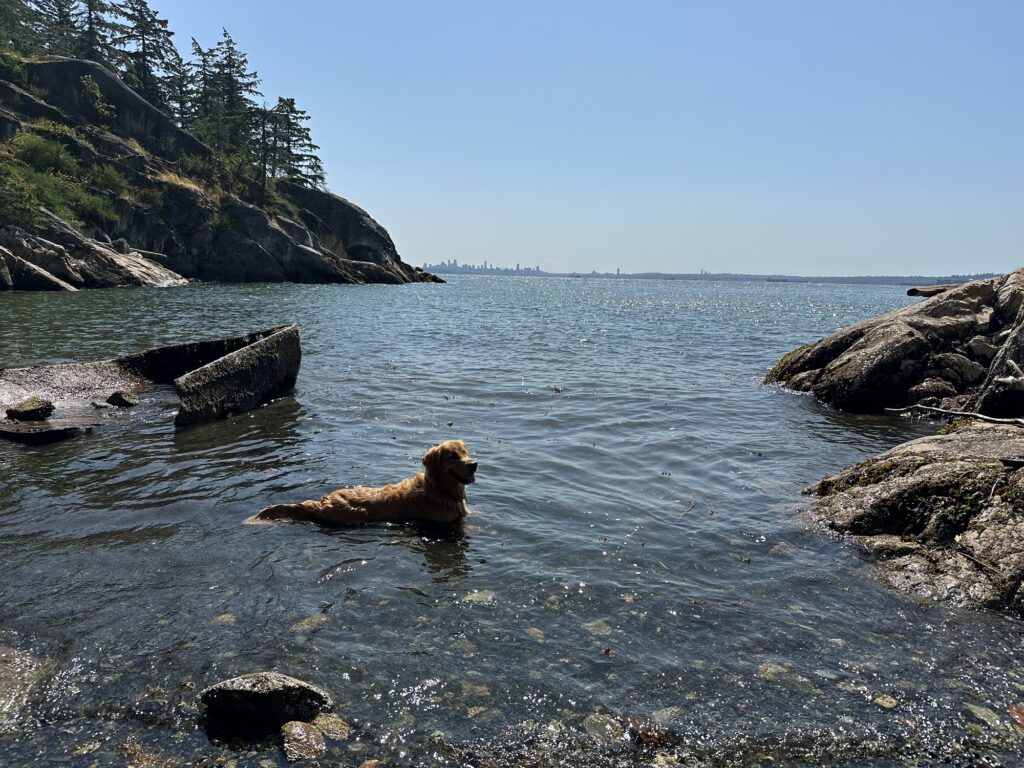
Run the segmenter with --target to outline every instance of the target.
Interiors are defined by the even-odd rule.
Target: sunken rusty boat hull
[[[247,411],[290,392],[294,387],[301,362],[301,348],[298,328],[292,324],[238,336],[159,347],[107,361],[0,369],[0,410],[30,395],[37,395],[53,402],[56,407],[53,419],[35,423],[59,430],[67,427],[68,415],[93,400],[104,399],[116,390],[129,390],[155,384],[173,384],[181,401],[174,425],[181,428]],[[0,436],[4,436],[5,426],[15,430],[13,423],[0,423]]]

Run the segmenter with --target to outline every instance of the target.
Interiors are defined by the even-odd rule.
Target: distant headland
[[[436,264],[423,264],[422,271],[434,274],[488,275],[602,279],[640,279],[714,281],[750,281],[775,282],[853,284],[898,285],[918,286],[944,284],[956,284],[995,277],[996,273],[959,274],[951,275],[891,275],[883,276],[871,275],[849,276],[802,276],[775,274],[717,273],[704,270],[694,273],[640,272],[633,273],[613,272],[548,272],[537,266],[524,266],[517,264],[513,267],[498,266],[485,261],[481,264],[459,264],[456,259]]]

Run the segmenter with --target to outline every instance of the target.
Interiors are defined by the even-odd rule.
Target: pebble
[[[541,629],[534,627],[528,627],[525,631],[526,635],[535,641],[541,644],[545,642],[545,634]]]
[[[230,613],[225,613],[217,616],[212,619],[212,623],[224,626],[234,625],[236,622],[236,617]]]

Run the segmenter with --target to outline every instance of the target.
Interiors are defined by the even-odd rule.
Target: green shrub
[[[69,203],[71,209],[78,218],[86,223],[101,227],[117,221],[118,217],[112,203],[106,198],[90,193],[83,189],[75,190]]]
[[[73,127],[63,123],[59,123],[48,119],[41,119],[34,122],[30,125],[30,129],[35,133],[55,136],[63,136],[78,142],[84,142]]]
[[[27,83],[27,73],[23,59],[16,54],[8,50],[0,50],[0,79],[6,80],[24,87]]]
[[[87,178],[90,185],[100,189],[109,191],[118,195],[124,195],[129,187],[128,182],[122,174],[117,171],[114,167],[106,164],[99,164],[91,167],[88,172]]]
[[[37,171],[52,171],[72,176],[77,175],[79,168],[77,163],[64,146],[58,142],[33,133],[25,132],[20,132],[11,141],[15,157],[27,164]]]
[[[30,230],[40,223],[41,217],[39,213],[40,202],[30,181],[26,179],[22,169],[7,156],[0,155],[0,224],[12,224]]]
[[[93,109],[99,117],[108,118],[113,118],[116,114],[113,106],[106,102],[103,96],[102,91],[94,79],[89,75],[84,75],[80,79],[84,99]]]

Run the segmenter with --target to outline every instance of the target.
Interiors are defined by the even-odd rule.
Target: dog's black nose
[[[476,471],[478,466],[478,462],[473,462],[467,465],[469,469],[472,473]]]

